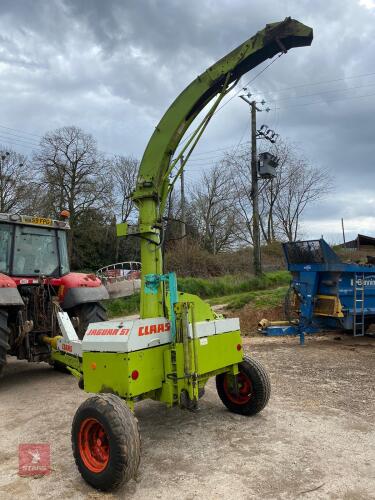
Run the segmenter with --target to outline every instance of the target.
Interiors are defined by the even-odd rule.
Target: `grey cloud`
[[[188,3],[177,0],[54,0],[3,0],[0,5],[0,84],[1,124],[41,135],[52,128],[73,123],[94,134],[103,150],[140,156],[155,126],[169,104],[191,80],[213,62],[270,22],[292,16],[313,27],[315,36],[312,47],[290,50],[250,85],[259,97],[266,96],[272,111],[257,118],[299,145],[313,164],[330,170],[336,181],[336,194],[342,206],[336,206],[334,197],[313,208],[307,215],[306,221],[340,217],[344,206],[348,218],[372,213],[372,205],[360,194],[375,182],[373,128],[375,95],[356,99],[339,99],[375,93],[375,76],[279,91],[297,85],[375,72],[374,10],[367,9],[354,0],[314,0],[268,1],[192,0]],[[249,119],[248,109],[236,97],[216,115],[198,151],[211,150],[237,144],[242,136],[246,138]],[[256,69],[242,79],[242,85],[258,74]],[[334,90],[317,96],[295,97],[328,90]],[[363,201],[361,209],[353,200],[356,193]],[[344,93],[339,89],[363,86]],[[198,170],[193,168],[188,178],[198,175]],[[18,144],[24,153],[29,146]],[[317,101],[323,103],[302,106]]]

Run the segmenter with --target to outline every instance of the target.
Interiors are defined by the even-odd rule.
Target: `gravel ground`
[[[70,447],[70,426],[76,407],[87,397],[78,387],[73,377],[55,372],[44,364],[29,364],[11,359],[0,385],[0,440],[0,496],[1,500],[58,498],[69,499],[99,498],[156,499],[295,499],[375,499],[375,383],[375,339],[342,336],[340,341],[329,335],[306,340],[306,347],[299,347],[297,339],[269,339],[265,338],[245,339],[245,350],[264,362],[271,376],[273,392],[268,407],[256,417],[246,418],[229,413],[218,399],[213,380],[209,383],[198,413],[177,409],[167,410],[162,404],[146,401],[139,404],[136,409],[142,435],[142,458],[137,479],[116,494],[98,493],[85,484],[76,470]],[[18,476],[18,444],[31,443],[50,443],[52,456],[52,474],[39,478],[22,478]]]

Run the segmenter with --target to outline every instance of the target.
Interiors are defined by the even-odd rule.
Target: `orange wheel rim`
[[[88,469],[92,472],[97,473],[104,471],[108,464],[110,455],[110,448],[108,438],[104,428],[100,422],[92,418],[86,418],[81,424],[78,437],[79,443],[79,452],[83,462],[87,469]]]
[[[238,391],[236,393],[235,384],[231,385],[229,377],[225,376],[223,385],[224,391],[227,397],[231,402],[239,405],[243,405],[249,402],[253,395],[253,390],[252,383],[249,377],[241,372],[236,376],[237,387]]]

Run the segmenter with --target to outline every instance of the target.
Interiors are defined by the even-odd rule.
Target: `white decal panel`
[[[82,342],[82,350],[88,352],[94,351],[105,352],[130,352],[169,343],[171,340],[170,323],[168,319],[159,317],[141,320],[121,321],[109,321],[98,323],[90,324]]]
[[[109,352],[126,353],[166,344],[171,343],[171,325],[169,320],[163,317],[123,321],[115,320],[89,324],[82,342],[73,338],[75,334],[73,326],[64,317],[60,317],[60,326],[64,326],[65,331],[64,338],[59,341],[59,349],[66,352],[79,355],[83,352]],[[196,336],[200,339],[201,345],[206,345],[210,336],[239,330],[239,319],[231,318],[196,323],[195,328]],[[192,325],[189,325],[189,338],[193,337]]]

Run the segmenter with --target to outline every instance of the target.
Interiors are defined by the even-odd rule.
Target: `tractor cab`
[[[13,277],[17,276],[22,277],[60,277],[70,272],[67,246],[67,231],[70,227],[68,221],[54,220],[50,218],[34,217],[19,215],[0,214],[0,272]]]
[[[78,337],[82,338],[89,323],[97,323],[106,319],[106,311],[101,301],[109,298],[108,293],[101,280],[93,274],[70,272],[67,242],[67,231],[70,227],[66,217],[70,214],[62,212],[63,220],[14,214],[0,213],[0,376],[6,363],[6,356],[11,355],[30,361],[49,361],[51,349],[43,340],[59,334],[56,316],[58,310],[66,311],[74,324]]]

